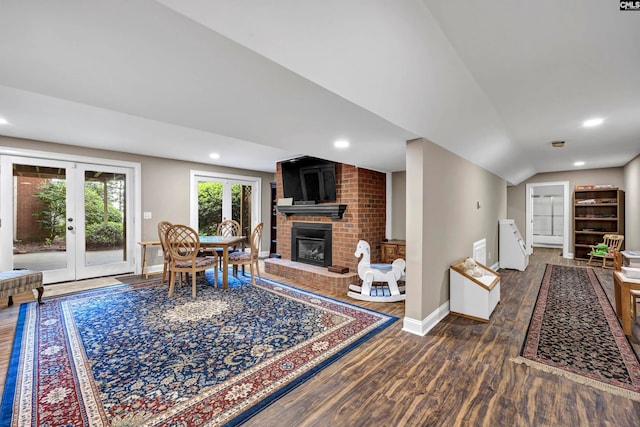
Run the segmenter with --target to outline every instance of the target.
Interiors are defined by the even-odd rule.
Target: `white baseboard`
[[[538,247],[545,248],[549,248],[562,249],[563,247],[562,242],[558,243],[560,244],[546,243],[536,243],[534,242],[532,246],[535,248]]]
[[[496,271],[499,269],[499,262],[494,263],[491,267],[490,265],[490,268],[491,270]]]
[[[403,330],[407,332],[422,336],[425,335],[443,319],[449,314],[449,301],[447,301],[439,307],[422,321],[405,317],[403,320]]]

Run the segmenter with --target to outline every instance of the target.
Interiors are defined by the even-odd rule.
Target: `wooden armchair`
[[[620,251],[624,239],[624,235],[609,234],[603,235],[603,242],[595,246],[591,246],[591,252],[589,253],[590,257],[588,263],[590,266],[593,258],[602,258],[602,267],[607,268],[606,261],[611,259],[613,267],[614,255],[615,253]],[[604,248],[607,248],[605,253]]]
[[[176,273],[186,273],[191,274],[192,282],[192,297],[196,298],[196,273],[210,268],[214,268],[214,285],[217,286],[217,266],[218,264],[217,255],[202,257],[197,256],[200,249],[200,243],[199,236],[193,228],[185,225],[173,225],[168,230],[166,234],[167,245],[170,253],[170,274],[169,297],[173,296]]]
[[[220,222],[217,227],[216,235],[228,237],[233,236],[238,236],[240,233],[240,225],[236,220],[227,219]],[[219,265],[220,269],[222,269],[223,259],[222,261],[223,253],[223,249],[221,248],[212,249],[217,253],[220,264]],[[234,246],[233,248],[234,252],[236,249]]]
[[[163,262],[162,283],[164,283],[169,268],[170,262],[170,258],[169,249],[167,243],[166,234],[168,230],[173,224],[167,221],[160,221],[157,226],[158,230],[159,241],[160,241],[163,253]]]
[[[217,229],[216,234],[219,236],[235,236],[239,235],[240,229],[240,224],[236,221],[227,219],[219,223]]]
[[[234,265],[234,275],[237,271],[237,265],[249,265],[251,274],[252,284],[255,285],[255,273],[260,278],[258,263],[259,259],[259,251],[262,234],[263,224],[261,221],[253,230],[250,237],[250,252],[239,251],[229,254],[229,264]]]

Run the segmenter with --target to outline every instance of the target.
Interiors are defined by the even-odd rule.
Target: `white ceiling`
[[[437,0],[261,0],[184,0],[83,2],[14,0],[0,2],[0,115],[11,123],[0,127],[0,134],[40,140],[274,172],[276,161],[305,153],[385,172],[405,169],[405,140],[422,136],[516,184],[536,173],[572,169],[574,160],[586,161],[584,168],[623,166],[640,152],[640,13],[620,12],[617,3],[598,0],[539,0],[534,3],[510,0],[445,2]],[[596,115],[606,119],[601,128],[585,129],[580,122]],[[337,139],[349,139],[351,147],[337,151],[331,144]],[[565,148],[551,149],[551,140],[567,140]],[[220,153],[219,161],[207,158],[210,152]]]

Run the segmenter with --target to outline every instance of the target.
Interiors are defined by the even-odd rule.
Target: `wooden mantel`
[[[296,215],[299,216],[325,216],[335,220],[342,219],[344,211],[346,210],[347,206],[346,204],[330,204],[322,203],[324,204],[301,205],[279,206],[276,207],[280,213],[286,216]]]

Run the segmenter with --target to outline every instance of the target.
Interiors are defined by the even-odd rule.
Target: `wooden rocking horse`
[[[355,254],[357,258],[362,257],[358,265],[358,272],[359,276],[362,280],[362,286],[351,284],[347,295],[355,299],[370,301],[395,302],[405,300],[404,286],[399,287],[397,282],[404,278],[406,262],[400,258],[395,260],[392,264],[370,264],[370,246],[367,241],[359,240]]]

